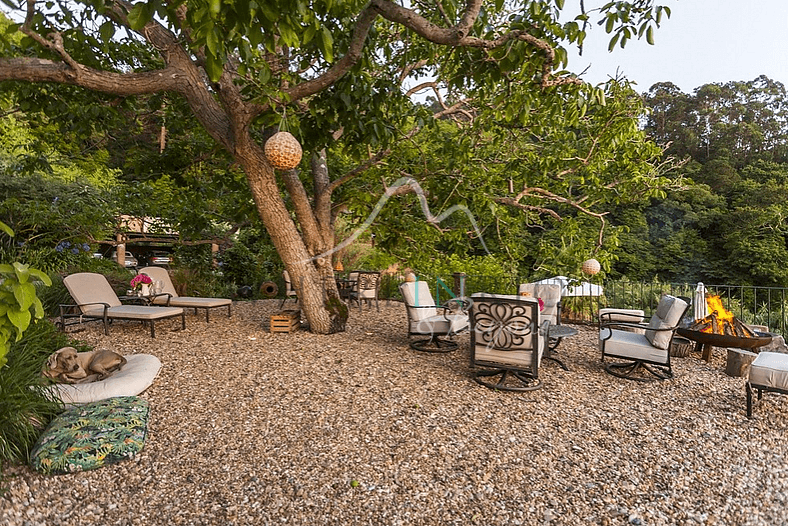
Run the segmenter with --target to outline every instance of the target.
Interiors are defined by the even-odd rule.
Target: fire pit
[[[772,339],[771,335],[754,331],[737,319],[730,311],[726,310],[718,296],[709,296],[706,300],[711,314],[696,321],[687,327],[681,327],[676,330],[679,335],[696,342],[696,351],[702,351],[702,357],[706,362],[710,360],[712,347],[730,347],[744,349],[752,349],[769,344]]]

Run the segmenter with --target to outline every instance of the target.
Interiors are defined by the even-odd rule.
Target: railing
[[[697,283],[672,283],[625,281],[607,281],[601,284],[604,292],[602,296],[582,295],[562,298],[562,320],[568,323],[596,323],[598,309],[604,307],[642,309],[650,317],[664,293],[688,299],[691,304]],[[720,296],[725,307],[744,323],[766,326],[769,331],[784,334],[788,325],[788,288],[729,285],[706,285],[707,293]],[[439,304],[460,293],[460,286],[464,286],[464,293],[467,297],[476,292],[516,294],[519,284],[533,280],[519,277],[505,278],[491,276],[454,274],[446,276],[433,276],[419,275],[419,279],[428,282]],[[405,277],[401,275],[383,275],[379,297],[387,299],[400,299],[398,287]],[[692,306],[687,312],[692,314]]]

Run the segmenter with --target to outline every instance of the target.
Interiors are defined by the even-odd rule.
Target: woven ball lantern
[[[283,131],[279,131],[269,138],[265,143],[264,150],[266,157],[271,164],[275,168],[282,170],[287,170],[295,168],[300,162],[302,155],[302,149],[300,145],[293,135],[288,132]]]
[[[596,259],[592,258],[583,262],[581,269],[584,274],[590,275],[594,275],[600,272],[601,266],[599,262]]]

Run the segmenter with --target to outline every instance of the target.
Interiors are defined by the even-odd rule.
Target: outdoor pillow
[[[657,331],[652,329],[657,329],[673,327],[677,325],[683,311],[686,306],[686,302],[670,295],[665,295],[660,301],[656,311],[652,317],[645,332],[645,336],[654,347],[661,349],[667,349],[673,335],[671,331]]]
[[[33,449],[31,456],[31,464],[34,469],[45,474],[60,474],[91,470],[123,460],[133,458],[143,447],[147,432],[149,405],[147,401],[136,396],[112,398],[69,409],[54,419],[40,437]]]

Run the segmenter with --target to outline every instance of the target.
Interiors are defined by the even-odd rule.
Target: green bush
[[[92,350],[83,344],[75,341],[56,329],[55,325],[46,320],[40,320],[27,328],[20,340],[11,344],[7,365],[0,369],[0,463],[15,462],[27,462],[32,448],[39,436],[50,420],[64,410],[62,402],[51,397],[44,388],[48,383],[40,374],[50,354],[63,346],[72,346],[81,351]]]

